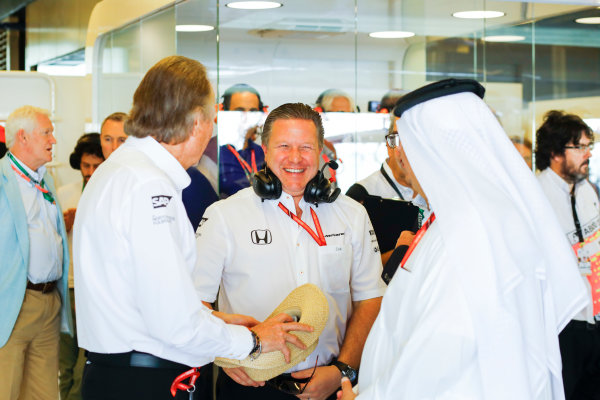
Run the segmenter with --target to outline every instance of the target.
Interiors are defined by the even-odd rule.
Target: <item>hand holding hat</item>
[[[257,382],[268,380],[284,372],[305,359],[316,347],[319,335],[323,330],[328,318],[328,304],[324,295],[317,286],[310,284],[305,284],[293,290],[264,322],[253,327],[253,331],[260,339],[262,347],[262,353],[257,357],[253,359],[249,357],[243,360],[220,358],[215,358],[215,364],[224,368],[234,368],[243,367],[248,377]],[[295,317],[300,322],[293,322]],[[289,333],[294,330],[294,334]]]

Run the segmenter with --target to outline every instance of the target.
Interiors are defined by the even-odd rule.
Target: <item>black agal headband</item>
[[[472,92],[483,100],[485,89],[481,84],[474,80],[470,79],[456,79],[452,78],[443,80],[429,84],[413,91],[403,96],[396,104],[394,111],[395,117],[400,117],[407,110],[421,103],[437,98],[449,95],[465,92]]]

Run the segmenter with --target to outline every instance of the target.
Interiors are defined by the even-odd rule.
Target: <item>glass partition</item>
[[[143,73],[158,59],[174,53],[194,58],[205,64],[215,88],[216,101],[222,104],[227,90],[238,84],[250,85],[260,97],[260,107],[251,112],[228,110],[224,105],[218,115],[217,138],[212,141],[200,168],[219,192],[219,163],[226,159],[234,166],[242,166],[227,144],[237,152],[253,149],[260,153],[260,140],[255,136],[268,111],[286,102],[304,102],[316,108],[319,95],[328,89],[336,89],[347,94],[353,104],[347,113],[323,111],[327,139],[333,146],[328,156],[341,160],[335,179],[342,190],[379,169],[387,156],[384,136],[390,124],[389,114],[379,103],[389,90],[409,91],[429,82],[449,77],[478,79],[486,88],[486,101],[510,137],[521,147],[531,146],[537,128],[547,110],[560,109],[580,115],[596,128],[600,114],[600,39],[596,26],[577,23],[578,18],[600,16],[598,7],[557,3],[475,0],[436,1],[432,0],[312,0],[302,1],[280,0],[283,6],[267,10],[243,10],[227,7],[227,1],[188,0],[103,36],[97,83],[98,120],[113,111],[129,109],[133,92]],[[458,18],[455,13],[463,11],[498,11],[495,18]],[[176,31],[176,25],[203,25],[205,30],[193,32]],[[591,180],[599,181],[600,167],[592,158]],[[380,38],[390,31],[401,37]],[[242,183],[245,178],[243,171],[237,171]],[[252,138],[253,147],[248,145],[247,138]]]

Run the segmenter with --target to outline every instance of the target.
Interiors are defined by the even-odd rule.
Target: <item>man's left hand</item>
[[[332,394],[340,387],[341,373],[337,367],[333,366],[322,366],[316,368],[314,375],[310,381],[302,394],[297,395],[298,398],[306,400],[323,400]],[[291,374],[295,379],[309,378],[313,372],[313,368],[306,369]]]

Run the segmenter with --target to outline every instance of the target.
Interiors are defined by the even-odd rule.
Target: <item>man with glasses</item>
[[[394,150],[399,142],[399,137],[395,127],[396,118],[392,116],[389,131],[385,137],[388,157],[382,164],[380,169],[350,187],[345,194],[364,205],[368,212],[374,227],[380,247],[382,260],[384,267],[384,280],[389,283],[400,260],[403,253],[412,240],[414,235],[411,231],[416,231],[420,225],[427,217],[429,212],[426,201],[411,189],[406,180],[405,173]],[[409,220],[400,217],[390,218],[392,212],[404,215],[408,213],[416,217]],[[412,201],[412,204],[405,204]]]
[[[600,221],[598,196],[587,179],[589,172],[589,161],[594,144],[593,132],[578,116],[558,111],[550,111],[545,116],[544,122],[537,131],[536,166],[541,171],[538,176],[538,180],[551,203],[557,215],[562,228],[577,257],[580,274],[587,288],[590,301],[589,306],[577,314],[561,333],[559,337],[563,366],[563,376],[566,399],[596,398],[600,392],[600,296],[599,266],[598,259],[600,255]]]

